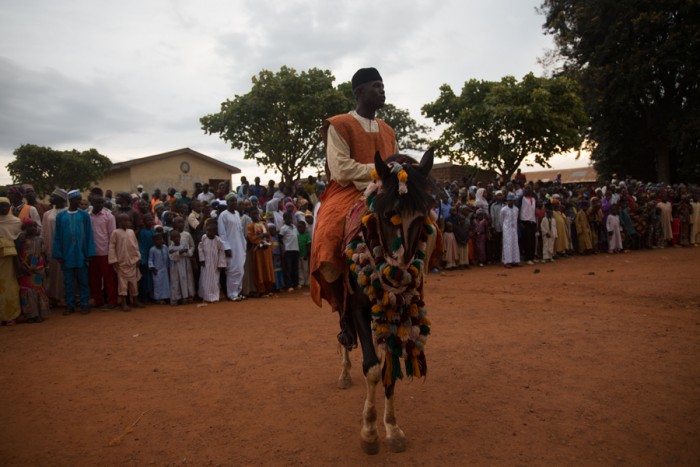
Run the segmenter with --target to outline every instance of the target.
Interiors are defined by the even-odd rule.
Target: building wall
[[[195,182],[206,183],[211,179],[218,179],[231,180],[231,173],[226,169],[195,156],[179,155],[166,158],[148,161],[133,165],[127,168],[110,173],[97,184],[104,189],[110,189],[114,192],[118,191],[135,192],[137,185],[142,184],[146,192],[151,193],[156,187],[164,191],[171,186],[180,191],[185,189],[192,193]],[[182,172],[180,167],[183,162],[188,162],[190,169],[188,173]]]
[[[110,190],[114,193],[121,191],[126,191],[130,193],[134,191],[129,188],[131,184],[130,168],[127,168],[108,172],[106,176],[97,183],[95,185],[103,189],[103,191]],[[83,197],[86,197],[85,192]]]

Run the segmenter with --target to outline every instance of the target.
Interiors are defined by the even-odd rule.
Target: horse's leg
[[[348,389],[352,384],[352,380],[350,374],[350,370],[352,365],[349,356],[350,352],[344,345],[339,345],[340,350],[342,357],[342,366],[341,373],[338,380],[337,385],[338,389]]]
[[[350,300],[350,310],[354,317],[363,357],[363,372],[365,376],[367,388],[366,398],[363,411],[363,420],[361,432],[361,447],[366,454],[376,454],[379,450],[379,439],[377,431],[377,414],[375,403],[377,385],[381,383],[381,366],[375,350],[371,329],[370,305],[365,295],[356,291]]]
[[[396,421],[394,410],[394,385],[392,384],[385,392],[386,398],[385,402],[384,423],[386,431],[386,437],[388,446],[390,451],[395,453],[402,452],[406,449],[406,439],[403,431],[399,427]]]
[[[367,393],[363,411],[363,422],[361,432],[361,447],[366,454],[375,454],[379,452],[379,439],[377,429],[377,413],[375,405],[375,398],[377,385],[381,383],[381,365],[378,363],[373,366],[365,373],[365,377],[367,386]]]

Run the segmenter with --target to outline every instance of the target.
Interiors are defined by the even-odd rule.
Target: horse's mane
[[[374,201],[374,210],[378,213],[387,213],[391,212],[402,213],[427,213],[435,202],[432,194],[436,189],[436,184],[429,174],[424,174],[417,169],[418,163],[414,158],[403,154],[394,154],[385,160],[385,165],[394,162],[401,164],[408,175],[406,183],[408,190],[403,194],[399,194],[399,178],[393,175],[382,178],[382,188],[377,195]]]

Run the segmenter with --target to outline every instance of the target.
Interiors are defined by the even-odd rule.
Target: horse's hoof
[[[345,377],[347,378],[340,378],[337,382],[337,387],[340,389],[349,389],[352,385],[352,381],[350,377]]]
[[[406,438],[387,438],[387,445],[390,452],[395,453],[400,453],[405,451],[407,446],[407,442]]]
[[[380,449],[380,445],[378,440],[371,442],[363,440],[361,440],[361,447],[364,453],[370,455],[374,455],[378,453]]]

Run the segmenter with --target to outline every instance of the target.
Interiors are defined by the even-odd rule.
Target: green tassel
[[[403,373],[401,367],[400,357],[397,355],[392,355],[393,362],[392,367],[392,373],[391,377],[393,383],[394,382],[398,379],[403,379]]]
[[[402,238],[400,237],[398,237],[394,239],[391,244],[391,249],[392,253],[393,253],[399,250],[399,249],[402,245]]]

